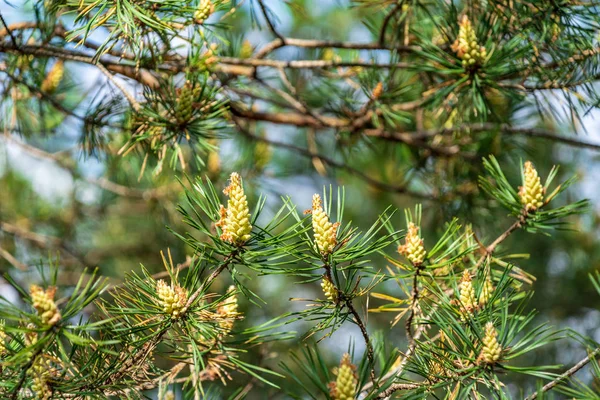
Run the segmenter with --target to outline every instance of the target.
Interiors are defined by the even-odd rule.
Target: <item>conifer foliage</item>
[[[600,342],[539,322],[531,303],[536,277],[528,272],[522,248],[509,248],[506,239],[518,231],[528,235],[552,235],[588,209],[588,202],[565,195],[575,177],[564,180],[558,169],[523,160],[524,150],[545,141],[600,151],[600,145],[558,132],[577,131],[584,116],[597,110],[599,4],[586,0],[519,1],[369,0],[311,3],[328,16],[326,28],[306,1],[228,0],[26,0],[23,21],[7,21],[0,11],[0,80],[3,141],[53,163],[100,190],[140,201],[117,216],[124,219],[134,212],[142,220],[156,206],[174,222],[169,231],[189,258],[177,261],[168,249],[155,255],[163,270],[133,265],[123,281],[113,282],[93,268],[82,269],[65,285],[62,258],[51,257],[32,271],[0,246],[0,256],[15,268],[1,271],[18,299],[0,293],[0,399],[209,399],[278,398],[344,400],[409,399],[534,399],[554,395],[577,399],[600,399]],[[293,173],[301,165],[320,176],[341,178],[349,185],[330,185],[299,201],[302,192],[258,195],[256,181]],[[352,185],[409,198],[411,206],[399,213],[395,205],[365,215],[377,215],[365,224],[354,221],[346,214],[346,196],[358,196]],[[534,354],[560,340],[585,350],[588,354],[571,368],[536,364]],[[6,225],[0,208],[0,231],[23,236],[43,249],[48,242],[73,261],[82,259],[63,239],[50,240]],[[276,290],[279,279],[293,282],[301,295],[277,294],[286,311],[266,318],[255,310],[271,307],[264,294]],[[503,208],[505,225],[493,236],[477,235],[481,208]],[[67,133],[78,138],[75,151],[45,151],[40,142]],[[108,178],[91,178],[79,163],[82,154],[104,164]],[[439,204],[453,216],[429,231],[423,217]],[[348,349],[334,361],[325,347],[342,336]],[[337,15],[362,31],[368,41],[348,41],[354,34]],[[92,71],[101,83],[88,87],[80,76]],[[390,323],[385,331],[368,320],[374,314]],[[600,274],[591,274],[590,283],[600,293]],[[302,24],[285,23],[288,16],[302,15]],[[161,181],[166,185],[150,189],[141,187]],[[82,205],[72,219],[89,211]],[[403,337],[404,348],[389,338]],[[313,204],[303,213],[298,204]],[[517,180],[507,170],[520,170]],[[309,33],[326,37],[298,38]],[[302,342],[289,352],[286,345]]]

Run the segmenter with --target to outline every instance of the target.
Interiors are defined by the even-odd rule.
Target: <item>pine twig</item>
[[[525,398],[525,400],[532,400],[537,399],[538,395],[546,392],[552,389],[558,385],[563,381],[573,375],[589,363],[593,359],[600,355],[600,348],[596,348],[596,349],[583,359],[571,368],[547,384],[543,386],[541,390]]]

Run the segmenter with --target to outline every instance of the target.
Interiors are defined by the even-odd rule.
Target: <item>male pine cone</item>
[[[469,315],[471,315],[475,309],[477,305],[475,291],[473,287],[472,280],[469,271],[465,270],[461,279],[459,286],[459,295],[460,305],[462,309],[463,319]]]
[[[234,321],[238,314],[238,306],[237,297],[234,292],[235,292],[235,286],[232,285],[228,288],[227,293],[229,296],[219,306],[217,311],[222,320],[219,325],[225,332],[227,334],[232,330]]]
[[[243,187],[241,178],[239,174],[234,172],[230,177],[230,184],[225,188],[224,193],[229,196],[227,208],[221,206],[221,217],[216,225],[222,229],[221,239],[232,244],[240,246],[247,242],[250,238],[250,234],[252,227],[250,223],[250,216],[247,199]]]
[[[351,363],[349,354],[345,353],[343,356],[337,372],[337,378],[335,382],[330,383],[330,395],[333,400],[352,400],[356,398],[356,390],[357,382],[356,367]]]
[[[405,239],[405,244],[398,247],[398,252],[406,257],[412,264],[416,266],[420,266],[423,262],[425,260],[426,252],[424,245],[423,239],[420,238],[418,231],[419,229],[414,223],[410,222],[408,226],[407,233]]]
[[[198,7],[194,14],[194,19],[196,23],[201,24],[210,17],[210,16],[214,11],[214,5],[211,0],[200,0]]]
[[[54,298],[56,291],[56,287],[51,287],[45,290],[36,285],[30,285],[30,291],[32,304],[38,313],[43,325],[54,325],[60,321],[61,315],[55,303]]]
[[[526,211],[534,211],[543,206],[545,190],[541,184],[541,180],[536,170],[531,162],[528,161],[524,163],[523,180],[523,184],[519,189],[519,197]]]
[[[336,302],[337,300],[337,290],[334,285],[325,275],[322,280],[321,285],[323,292],[325,296],[329,301]]]
[[[322,255],[326,255],[332,252],[337,243],[337,230],[339,223],[334,224],[330,222],[329,217],[322,207],[322,203],[320,195],[314,193],[312,203],[312,222],[315,240],[318,250]]]
[[[451,47],[452,51],[456,53],[457,57],[461,59],[463,67],[467,69],[471,69],[483,65],[487,56],[487,52],[485,47],[478,44],[475,31],[470,21],[465,14],[459,24],[459,33],[458,37]]]
[[[159,304],[162,308],[164,313],[171,315],[173,319],[179,318],[186,305],[187,299],[187,290],[177,285],[168,286],[164,280],[158,280],[156,283],[156,290]]]
[[[483,347],[479,359],[487,364],[493,364],[497,362],[500,358],[502,350],[500,345],[497,340],[497,332],[492,323],[488,322],[485,327],[485,334],[483,340]]]
[[[494,287],[492,282],[490,278],[488,276],[485,280],[483,285],[481,291],[479,298],[479,305],[480,307],[484,307],[489,301],[494,291]]]

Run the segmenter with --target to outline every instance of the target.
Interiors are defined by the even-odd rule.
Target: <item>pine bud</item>
[[[254,48],[249,40],[245,40],[242,44],[242,45],[240,49],[240,58],[250,58],[254,52]]]
[[[30,285],[30,292],[33,305],[37,312],[43,324],[52,326],[59,322],[61,315],[54,300],[56,289],[55,287],[50,287],[44,291],[42,288],[36,285]]]
[[[406,257],[412,264],[416,266],[420,266],[423,262],[425,260],[426,252],[424,245],[423,239],[421,239],[418,233],[419,229],[414,223],[410,222],[408,226],[407,233],[405,237],[405,244],[398,247],[397,251],[402,255]]]
[[[336,381],[329,384],[330,394],[333,400],[353,400],[356,396],[356,387],[358,383],[356,372],[356,367],[351,363],[349,354],[345,353],[343,356],[337,371],[337,377]]]
[[[465,69],[472,69],[483,64],[487,55],[486,47],[478,45],[476,34],[470,21],[465,14],[459,24],[459,33],[458,37],[451,47],[451,48],[462,61],[462,64]]]
[[[203,24],[205,20],[209,18],[214,11],[214,6],[211,0],[200,0],[198,7],[194,14],[194,19],[197,24]]]
[[[217,312],[223,320],[219,324],[222,329],[227,333],[229,333],[233,327],[234,320],[238,315],[238,306],[237,297],[234,293],[236,289],[233,285],[228,288],[227,294],[230,295],[218,306]]]
[[[324,255],[330,254],[333,250],[337,243],[337,231],[339,223],[332,224],[329,219],[329,217],[322,207],[322,203],[320,195],[314,193],[312,203],[312,222],[315,241],[318,249],[321,254]]]
[[[469,271],[465,270],[461,279],[459,286],[459,298],[463,313],[463,319],[472,314],[476,307],[477,303],[474,289],[472,284],[472,280]]]
[[[250,234],[252,227],[250,223],[250,215],[246,195],[245,195],[241,178],[239,174],[235,172],[230,175],[230,184],[225,188],[224,192],[229,198],[226,208],[221,205],[221,218],[216,225],[222,228],[221,240],[240,246],[247,242],[250,238]]]
[[[335,302],[337,301],[337,289],[336,289],[334,284],[325,276],[324,276],[321,282],[321,286],[324,294],[326,298],[330,301]]]
[[[41,84],[41,88],[42,92],[46,93],[51,94],[57,89],[64,75],[64,64],[63,60],[58,60],[53,66],[50,70],[48,74]]]
[[[187,290],[176,284],[171,283],[171,286],[167,285],[164,280],[158,280],[156,283],[156,290],[158,298],[158,302],[164,313],[169,314],[174,319],[179,318],[187,303]]]
[[[541,184],[541,180],[531,161],[524,162],[523,185],[519,187],[519,193],[520,199],[526,211],[534,211],[543,206],[545,190]]]
[[[493,364],[499,360],[501,355],[502,349],[500,345],[497,340],[497,332],[492,323],[488,322],[485,327],[485,334],[483,340],[483,347],[479,359],[487,364]]]
[[[188,80],[181,89],[179,96],[177,100],[176,114],[176,118],[181,122],[187,122],[191,119],[192,115],[194,98],[194,88],[192,83]]]
[[[479,298],[479,305],[480,307],[484,307],[489,301],[493,294],[494,290],[495,289],[491,280],[488,276],[483,285]]]

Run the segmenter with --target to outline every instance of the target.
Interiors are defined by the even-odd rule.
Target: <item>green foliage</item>
[[[591,285],[581,286],[582,266],[597,266],[596,218],[571,174],[593,158],[575,148],[600,149],[600,145],[562,133],[586,129],[586,116],[597,111],[599,6],[590,1],[488,1],[360,0],[344,1],[128,0],[23,0],[18,14],[2,12],[0,32],[0,128],[0,273],[0,397],[11,399],[94,398],[171,398],[170,390],[185,399],[304,398],[337,400],[416,399],[544,398],[555,393],[577,399],[598,398],[600,344],[591,336],[563,326],[588,309],[593,287],[600,293],[600,274],[591,274]],[[588,355],[569,369],[556,363],[566,346],[578,347]],[[310,212],[299,211],[313,187],[324,188]],[[546,310],[558,301],[566,303],[563,316]],[[49,189],[61,190],[59,201],[47,195]],[[61,261],[38,262],[57,252]],[[556,279],[563,260],[567,270]],[[586,366],[592,375],[576,374]],[[348,345],[347,355],[335,354]]]

